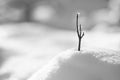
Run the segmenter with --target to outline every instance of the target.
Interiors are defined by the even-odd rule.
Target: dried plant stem
[[[81,25],[81,23],[79,26],[79,18],[78,20],[79,16],[79,12],[78,14],[77,12],[76,21],[77,33],[79,41],[78,46],[78,51],[80,51],[81,47],[81,40],[83,37],[84,36],[84,32],[82,32]]]

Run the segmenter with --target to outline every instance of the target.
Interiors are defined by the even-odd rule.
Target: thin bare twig
[[[77,33],[79,41],[78,46],[78,51],[80,51],[81,47],[81,39],[83,38],[84,34],[84,32],[82,32],[81,25],[81,23],[79,26],[79,18],[78,20],[79,16],[80,13],[77,13],[76,20]]]

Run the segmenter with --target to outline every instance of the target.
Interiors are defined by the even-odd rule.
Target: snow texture
[[[27,80],[120,80],[120,75],[119,77],[120,71],[120,55],[118,50],[118,52],[113,50],[107,49],[89,48],[85,48],[80,51],[82,52],[76,51],[78,50],[72,49],[68,50],[58,55],[54,58],[44,67],[37,72],[30,78]]]

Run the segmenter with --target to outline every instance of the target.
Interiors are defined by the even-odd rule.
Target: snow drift
[[[30,78],[27,80],[120,80],[120,75],[119,77],[120,71],[120,56],[119,52],[117,52],[113,50],[107,49],[87,48],[86,49],[82,49],[81,52],[78,51],[74,49],[69,50],[58,55],[50,61],[51,62],[37,72]]]

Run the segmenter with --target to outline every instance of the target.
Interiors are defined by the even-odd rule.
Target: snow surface
[[[120,75],[119,77],[120,71],[120,52],[117,52],[113,50],[108,49],[98,49],[96,48],[92,49],[88,48],[86,49],[82,49],[81,52],[76,51],[78,50],[72,49],[68,50],[58,55],[54,58],[44,67],[38,71],[29,79],[27,80],[120,80]]]

